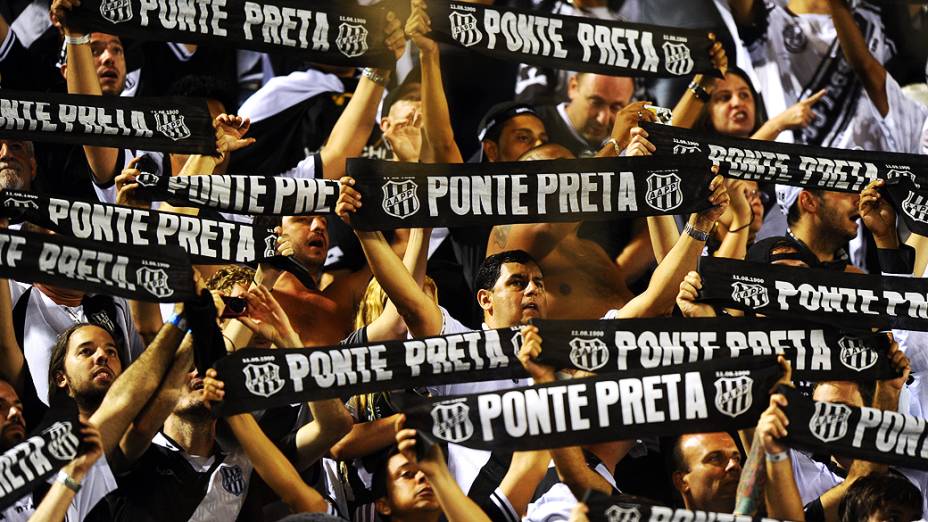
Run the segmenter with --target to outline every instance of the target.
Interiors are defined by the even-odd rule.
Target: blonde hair
[[[369,283],[361,299],[354,323],[354,329],[357,330],[370,324],[376,320],[383,312],[387,305],[388,297],[376,278],[372,278]],[[438,292],[436,284],[429,276],[425,276],[423,288],[426,293],[431,295],[436,305],[438,301]]]
[[[246,266],[230,264],[231,265],[224,265],[207,280],[206,285],[207,289],[218,291],[224,294],[229,294],[236,285],[241,285],[248,289],[254,279],[255,274],[255,270]]]

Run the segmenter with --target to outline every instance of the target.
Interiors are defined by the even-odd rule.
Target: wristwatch
[[[379,85],[384,86],[387,80],[387,74],[381,72],[375,68],[367,67],[362,70],[362,76],[366,77],[371,81]]]
[[[684,228],[683,232],[698,241],[706,242],[709,237],[709,231],[702,231],[695,228],[691,224],[687,223]]]
[[[56,482],[61,484],[70,489],[75,493],[77,493],[81,490],[82,486],[79,482],[75,481],[68,473],[61,469],[56,476]]]

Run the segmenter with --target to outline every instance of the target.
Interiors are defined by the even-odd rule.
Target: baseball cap
[[[489,132],[514,117],[523,114],[531,114],[541,119],[533,106],[523,103],[509,101],[493,105],[481,120],[478,126],[478,141],[483,141]]]
[[[801,187],[777,184],[775,188],[776,195],[779,206],[784,215],[788,215],[789,209],[797,200],[800,194],[804,189]]]

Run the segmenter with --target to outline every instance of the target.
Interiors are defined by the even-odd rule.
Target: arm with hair
[[[831,7],[832,17],[836,30],[839,43],[845,57],[864,86],[871,101],[884,118],[889,112],[889,104],[886,89],[886,78],[888,73],[883,66],[871,53],[868,44],[860,30],[849,7],[844,0],[829,0]]]
[[[227,417],[226,421],[259,475],[293,512],[327,512],[328,504],[318,492],[304,482],[295,468],[266,435],[250,413],[246,413]]]
[[[102,96],[102,89],[97,75],[95,62],[90,45],[85,44],[79,45],[67,44],[67,60],[66,79],[68,94],[76,94]],[[83,149],[94,179],[97,184],[106,185],[113,181],[119,170],[117,163],[119,156],[119,150],[115,148],[84,145]],[[69,27],[67,23],[67,13],[73,6],[73,0],[56,0],[52,2],[51,9],[58,20],[62,22],[63,30],[66,36],[71,37],[83,36],[83,34]]]
[[[411,229],[403,259],[403,265],[413,277],[417,285],[422,289],[424,281],[427,263],[427,258],[431,229]],[[403,338],[407,332],[407,327],[392,300],[388,300],[387,304],[382,314],[367,327],[367,336],[370,343]]]
[[[297,459],[296,466],[303,471],[329,452],[333,445],[351,431],[354,422],[340,399],[329,399],[318,401],[309,402],[308,405],[314,420],[297,430],[296,439]]]
[[[430,29],[430,20],[426,11],[426,6],[424,0],[412,0],[411,5],[412,11],[406,23],[406,32],[419,49],[419,59],[421,67],[421,107],[423,123],[423,145],[420,161],[424,163],[462,163],[463,159],[454,138],[447,101],[444,90],[440,65],[440,54],[438,44],[425,35]]]
[[[154,395],[147,403],[125,432],[120,442],[121,455],[116,455],[119,459],[110,463],[114,469],[125,469],[139,458],[149,447],[152,439],[158,432],[167,418],[172,412],[182,392],[182,388],[187,385],[187,375],[193,367],[193,339],[192,335],[187,335],[181,343],[180,349],[176,353],[170,368]]]
[[[155,339],[134,363],[128,366],[113,383],[100,406],[90,418],[91,422],[100,429],[105,455],[117,458],[115,452],[126,430],[158,388],[173,359],[185,333],[171,324],[165,323],[162,327]]]
[[[23,352],[16,339],[12,313],[13,307],[9,280],[0,278],[0,376],[9,381],[18,394],[22,396],[24,392],[25,380],[25,360]]]

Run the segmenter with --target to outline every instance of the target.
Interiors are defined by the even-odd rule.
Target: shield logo
[[[787,24],[783,29],[782,34],[784,45],[789,52],[793,53],[799,53],[806,49],[808,42],[806,34],[798,24]]]
[[[420,206],[417,194],[417,184],[411,180],[397,181],[389,180],[382,187],[384,197],[382,206],[385,213],[389,215],[400,219],[404,219],[414,214],[418,211]]]
[[[277,253],[276,249],[277,237],[276,233],[265,237],[265,249],[263,257],[267,258],[274,257]]]
[[[99,10],[102,17],[113,24],[129,21],[133,18],[133,13],[131,0],[103,0],[100,4]]]
[[[137,183],[144,187],[153,187],[157,186],[161,177],[156,174],[148,172],[141,172],[136,178]]]
[[[821,402],[816,401],[815,406],[815,412],[809,422],[809,429],[814,436],[823,442],[828,443],[836,441],[844,437],[847,432],[851,411],[848,406],[841,404]]]
[[[671,74],[679,76],[690,74],[694,67],[694,62],[691,55],[689,47],[683,43],[663,42],[663,48],[665,63],[665,67]]]
[[[283,388],[285,384],[284,380],[280,378],[280,368],[277,364],[270,362],[259,364],[248,364],[242,370],[245,376],[245,388],[254,395],[265,397],[269,397],[277,393]]]
[[[136,270],[136,275],[138,283],[142,287],[157,298],[164,298],[173,294],[174,290],[168,286],[169,277],[167,273],[164,269],[155,269],[148,267],[143,267]]]
[[[569,354],[570,361],[578,368],[589,371],[594,371],[604,366],[609,361],[609,353],[605,342],[598,338],[588,339],[578,337],[571,340],[569,343],[571,350]]]
[[[364,26],[345,23],[341,22],[336,40],[336,46],[340,52],[349,58],[354,58],[363,55],[368,49],[368,45],[367,41],[368,31]]]
[[[72,423],[68,421],[58,421],[42,431],[42,435],[47,435],[49,439],[48,443],[46,447],[49,453],[56,459],[60,461],[69,461],[74,459],[77,455],[79,440],[72,432]]]
[[[910,191],[908,195],[902,204],[903,211],[914,220],[919,221],[924,223],[928,223],[928,199],[925,195],[919,194],[914,191]]]
[[[737,302],[756,309],[764,307],[769,304],[769,297],[767,289],[764,285],[757,283],[748,283],[740,281],[736,281],[732,283],[732,299]]]
[[[752,404],[752,399],[753,379],[747,376],[739,376],[737,377],[723,377],[716,379],[715,384],[716,391],[715,404],[718,410],[722,413],[731,417],[736,417],[748,411]]]
[[[432,433],[439,438],[454,443],[459,443],[469,439],[473,435],[474,429],[469,416],[469,409],[464,398],[458,400],[439,402],[432,407],[431,414],[433,421]]]
[[[891,169],[887,171],[883,178],[889,181],[902,179],[906,179],[911,181],[917,184],[914,174],[907,168],[903,169]]]
[[[473,14],[469,13],[451,12],[449,15],[450,25],[452,37],[462,45],[466,47],[472,46],[480,42],[483,36],[479,28],[477,19]]]
[[[228,466],[224,465],[219,468],[221,476],[221,484],[226,491],[236,496],[241,496],[245,491],[246,485],[242,470],[240,466],[236,465]]]
[[[603,512],[607,521],[608,522],[639,522],[641,515],[637,507],[632,506],[626,507],[618,505],[612,505]]]
[[[184,116],[177,110],[160,110],[158,111],[153,111],[156,123],[156,130],[160,132],[167,138],[177,141],[191,137],[191,132],[184,122]]]
[[[838,342],[840,348],[839,359],[844,366],[859,372],[867,369],[875,365],[878,359],[878,354],[865,345],[859,338],[845,336],[840,338]]]
[[[517,357],[521,349],[523,343],[523,339],[520,331],[516,328],[516,334],[512,337],[511,341],[513,348],[513,352]]]
[[[34,201],[30,200],[23,200],[11,197],[8,197],[4,202],[4,206],[10,208],[19,208],[23,209],[30,208],[38,210],[38,205]]]
[[[692,146],[677,144],[675,144],[673,148],[673,154],[679,154],[698,153],[702,150],[697,146]]]
[[[683,194],[681,188],[681,179],[676,173],[658,174],[654,173],[647,178],[647,192],[645,196],[645,200],[649,206],[657,210],[664,212],[672,210],[681,205],[683,201]]]

